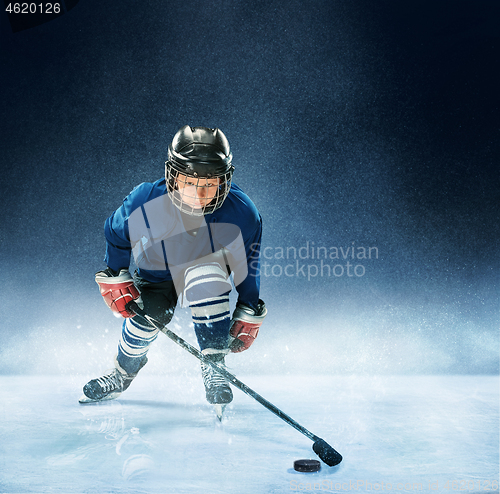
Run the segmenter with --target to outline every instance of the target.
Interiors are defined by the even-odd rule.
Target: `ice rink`
[[[319,491],[332,492],[498,492],[499,458],[499,379],[495,376],[302,376],[238,375],[240,379],[316,435],[323,438],[343,455],[344,461],[334,468],[323,464],[319,473],[298,473],[293,470],[294,459],[317,458],[308,439],[237,389],[221,425],[205,400],[203,386],[196,368],[193,372],[180,376],[139,375],[128,391],[117,400],[93,405],[78,405],[82,387],[90,376],[0,376],[0,493],[229,493],[254,494]]]

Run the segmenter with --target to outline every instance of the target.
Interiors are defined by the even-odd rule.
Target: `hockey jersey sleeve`
[[[106,251],[104,260],[107,266],[115,270],[122,268],[129,268],[131,260],[131,256],[132,248],[130,240],[128,220],[133,211],[142,206],[154,193],[156,184],[142,183],[132,190],[132,191],[124,200],[121,206],[105,221],[104,228],[106,243]]]
[[[129,267],[131,259],[131,244],[129,239],[128,226],[128,220],[123,204],[119,209],[114,212],[105,222],[104,226],[106,242],[106,251],[104,261],[111,269],[116,270]]]
[[[255,228],[250,235],[243,238],[244,242],[247,260],[248,273],[246,277],[236,288],[238,295],[238,302],[242,303],[256,309],[259,301],[260,285],[260,250],[262,235],[262,220],[259,214],[259,220]]]

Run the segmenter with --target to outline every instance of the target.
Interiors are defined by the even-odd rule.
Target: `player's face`
[[[220,183],[218,178],[209,179],[207,178],[196,178],[180,174],[176,178],[177,187],[184,203],[195,209],[200,209],[206,206],[217,196],[219,184]]]

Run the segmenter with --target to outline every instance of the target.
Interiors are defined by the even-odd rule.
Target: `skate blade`
[[[92,399],[88,397],[84,394],[80,397],[79,402],[81,404],[85,404],[100,403],[106,401],[112,400],[117,398],[122,394],[120,393],[114,393],[116,394],[111,394],[101,399],[97,400]]]
[[[215,404],[213,405],[218,419],[220,420],[218,421],[222,421],[223,414],[226,407],[226,405],[224,404]]]

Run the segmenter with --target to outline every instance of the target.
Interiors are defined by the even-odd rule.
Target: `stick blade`
[[[323,462],[329,466],[334,466],[340,463],[343,459],[341,455],[332,447],[322,439],[320,437],[313,445],[313,450],[320,458]]]

